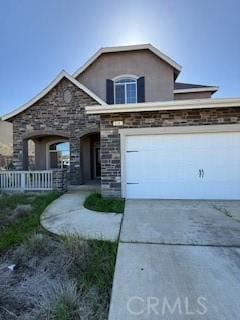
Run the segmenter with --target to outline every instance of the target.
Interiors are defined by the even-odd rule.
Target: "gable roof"
[[[90,90],[74,78],[64,70],[62,70],[56,78],[44,89],[41,92],[26,103],[13,111],[3,116],[2,115],[2,120],[8,120],[13,117],[22,112],[30,107],[35,103],[42,98],[52,89],[64,78],[66,78],[70,81],[76,86],[80,89],[82,90],[91,97],[97,102],[101,105],[105,105],[106,103]]]
[[[199,92],[204,92],[208,91],[211,92],[215,92],[219,89],[217,86],[213,86],[196,84],[185,83],[175,82],[174,85],[174,93],[182,93]]]
[[[104,47],[99,49],[88,61],[73,74],[73,77],[77,77],[91,65],[98,57],[104,53],[125,52],[129,51],[144,50],[148,50],[150,51],[164,61],[174,68],[176,77],[179,74],[182,68],[181,66],[169,57],[150,44],[141,44],[139,45],[120,46],[110,47]]]

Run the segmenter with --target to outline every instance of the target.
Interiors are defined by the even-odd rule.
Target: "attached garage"
[[[225,200],[240,200],[240,99],[196,99],[194,100],[170,101],[139,103],[126,105],[102,106],[90,106],[86,108],[88,114],[99,114],[101,123],[101,191],[103,196],[112,197],[122,197],[132,199],[182,199]]]
[[[122,130],[121,138],[122,148],[122,193],[126,198],[135,199],[209,199],[218,199],[231,200],[240,199],[240,132],[224,132],[221,126],[208,127],[207,133],[202,127],[186,129],[169,128],[173,130],[160,128],[148,129],[146,134],[143,129]]]

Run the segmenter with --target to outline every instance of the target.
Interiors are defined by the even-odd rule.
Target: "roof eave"
[[[174,94],[189,93],[206,92],[213,92],[213,93],[219,90],[219,87],[215,86],[211,87],[207,86],[209,87],[194,88],[182,89],[174,89],[173,92]]]
[[[204,109],[213,108],[236,107],[240,107],[240,98],[224,99],[212,99],[208,98],[206,99],[202,99],[180,100],[169,101],[159,102],[152,102],[131,104],[119,105],[93,106],[89,106],[85,107],[86,113],[89,114],[100,114],[123,113],[141,112],[154,111],[176,110],[193,109]]]

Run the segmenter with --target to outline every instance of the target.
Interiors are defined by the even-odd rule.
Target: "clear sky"
[[[183,70],[177,81],[214,85],[220,86],[220,90],[214,97],[240,97],[240,0],[102,0],[0,0],[0,115],[10,111],[24,103],[42,90],[63,68],[71,74],[102,46],[133,44],[150,42],[183,66]]]

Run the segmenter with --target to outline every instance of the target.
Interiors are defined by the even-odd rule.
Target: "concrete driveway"
[[[235,320],[239,318],[240,310],[240,220],[240,202],[177,201],[139,200],[126,201],[126,208],[121,233],[109,316],[109,320],[131,320],[135,319],[146,320],[177,320],[182,319],[203,320]]]
[[[167,244],[204,245],[240,246],[240,201],[185,201],[145,200],[127,200],[126,205],[124,218],[120,240],[123,242],[134,242]]]

